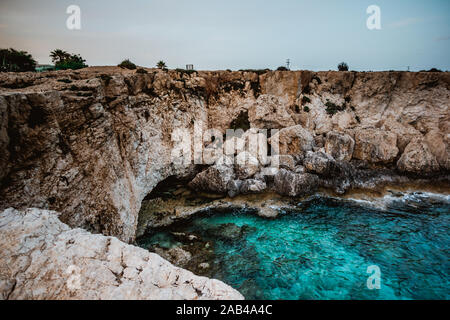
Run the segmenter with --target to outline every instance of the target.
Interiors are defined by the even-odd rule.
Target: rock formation
[[[319,188],[330,189],[341,194],[353,188],[373,189],[387,183],[403,183],[420,179],[449,182],[450,154],[450,73],[370,72],[250,72],[184,72],[149,69],[144,73],[112,67],[97,67],[79,70],[38,73],[0,73],[0,174],[0,210],[36,208],[60,212],[60,220],[71,227],[118,238],[127,243],[134,242],[142,200],[160,183],[169,177],[184,181],[193,189],[235,196],[241,193],[253,193],[267,190],[294,197],[312,193]],[[215,139],[225,137],[227,129],[241,129],[243,134],[223,144],[246,146],[251,136],[262,137],[257,129],[280,130],[269,138],[267,149],[279,142],[279,152],[263,158],[256,150],[239,150],[226,155],[246,160],[246,164],[225,161],[212,165],[197,165],[174,161],[174,131],[184,129],[193,134],[198,124],[203,130],[215,129]],[[111,238],[90,235],[80,230],[71,231],[60,226],[54,236],[72,234],[104,243],[119,243]],[[113,288],[91,297],[119,297],[124,291]],[[31,297],[24,288],[10,297]],[[136,255],[145,260],[152,256],[136,250]],[[280,164],[279,168],[271,168],[270,158]],[[32,211],[34,215],[49,216],[45,211]],[[43,298],[45,291],[35,291],[34,296]],[[174,298],[177,294],[170,290],[163,294]],[[18,214],[6,211],[7,216],[14,215],[18,220]],[[201,140],[194,143],[202,145],[209,142]],[[3,289],[12,283],[2,282]],[[11,259],[4,253],[1,259]]]
[[[0,290],[0,299],[8,299],[97,300],[157,300],[186,299],[190,300],[205,299],[243,299],[242,295],[230,287],[219,281],[195,276],[191,272],[175,267],[157,255],[146,250],[128,245],[115,238],[92,234],[80,229],[72,229],[59,220],[56,212],[34,209],[22,211],[8,209],[0,214]]]

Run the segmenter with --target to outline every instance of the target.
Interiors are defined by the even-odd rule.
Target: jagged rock
[[[228,183],[235,178],[233,167],[227,165],[223,163],[219,163],[198,174],[189,184],[189,187],[195,190],[211,192],[216,193],[228,193]]]
[[[392,132],[387,132],[383,130],[367,128],[355,131],[355,148],[353,156],[355,159],[364,160],[373,163],[390,163],[397,157],[399,150],[397,147],[397,135]]]
[[[272,156],[272,160],[271,163],[272,167],[277,167],[293,171],[295,170],[296,161],[295,161],[293,156],[287,155],[274,155],[276,156]]]
[[[249,152],[245,151],[246,152],[241,152],[236,158],[236,163],[235,168],[236,176],[237,178],[242,180],[247,179],[252,177],[258,172],[260,168],[260,164],[257,158],[250,154]]]
[[[422,139],[415,139],[407,146],[403,154],[399,160],[397,166],[401,171],[415,173],[430,173],[438,171],[440,167],[438,162],[433,154],[430,149],[427,143]]]
[[[335,160],[340,161],[349,161],[352,159],[355,145],[355,142],[353,138],[347,134],[336,132],[329,132],[326,137],[325,148],[326,153],[332,156]]]
[[[255,103],[249,109],[249,118],[250,122],[254,124],[256,128],[265,129],[280,129],[296,125],[295,123],[290,115],[285,108],[282,107],[282,103],[280,102],[278,97],[273,95],[260,95]]]
[[[270,139],[269,142],[274,148],[277,140],[279,143],[279,154],[286,155],[297,155],[302,154],[308,151],[312,151],[314,144],[314,138],[310,132],[299,125],[287,128],[281,130]]]
[[[291,196],[295,197],[296,196],[306,195],[314,193],[318,187],[319,180],[317,176],[308,173],[302,174],[297,174],[287,170],[281,169],[277,174],[274,179],[275,187],[275,191],[282,195]]]
[[[239,195],[240,194],[240,190],[243,182],[240,180],[233,180],[229,182],[227,186],[228,194],[229,197],[233,198]]]
[[[0,213],[0,295],[7,299],[31,299],[35,300],[54,299],[81,299],[96,300],[123,299],[127,300],[200,299],[244,299],[237,291],[219,281],[195,276],[191,272],[175,267],[157,255],[140,248],[125,244],[115,238],[92,234],[80,229],[72,230],[59,220],[56,212],[34,209],[23,211],[8,209]]]
[[[412,126],[407,124],[403,124],[393,119],[390,118],[383,122],[382,130],[393,132],[397,135],[397,146],[399,149],[400,153],[403,153],[408,144],[414,139],[422,137],[422,134]]]
[[[189,252],[180,247],[175,247],[168,250],[164,250],[160,248],[155,248],[155,253],[156,253],[165,259],[177,266],[184,267],[189,263],[192,258],[192,254]]]
[[[450,170],[450,134],[444,134],[440,132],[436,131],[431,131],[425,136],[425,140],[431,152],[436,158],[442,169],[446,170]]]
[[[303,163],[308,172],[312,173],[316,173],[320,175],[327,175],[335,171],[336,165],[336,161],[329,155],[325,153],[321,152],[308,152],[305,158]]]
[[[244,194],[260,193],[267,189],[267,184],[263,181],[254,179],[250,179],[244,181],[240,189],[241,193]]]

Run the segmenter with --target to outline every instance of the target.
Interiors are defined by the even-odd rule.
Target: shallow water
[[[383,209],[356,201],[318,197],[299,203],[297,209],[284,213],[275,220],[268,220],[253,215],[237,212],[204,215],[193,218],[181,227],[181,231],[193,233],[214,244],[214,278],[222,280],[237,289],[248,299],[449,299],[450,243],[449,225],[450,219],[450,197],[436,197],[425,194],[416,193],[397,198],[388,198]],[[178,245],[165,231],[139,240],[143,247],[156,243],[164,247]],[[374,265],[381,269],[381,290],[368,290],[367,283],[369,276],[367,268]]]

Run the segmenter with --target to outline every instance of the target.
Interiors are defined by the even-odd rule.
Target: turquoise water
[[[366,203],[317,197],[299,204],[296,209],[285,213],[275,220],[268,220],[242,212],[214,213],[193,218],[177,230],[196,234],[214,244],[213,277],[222,280],[237,289],[248,299],[446,299],[450,298],[449,281],[450,236],[449,232],[450,212],[450,202],[448,197],[432,198],[424,194],[414,194],[395,199],[390,199],[382,210]],[[367,268],[374,265],[381,269],[381,290],[369,290],[367,286],[368,277]],[[146,244],[167,239],[167,234],[160,233],[143,240]]]

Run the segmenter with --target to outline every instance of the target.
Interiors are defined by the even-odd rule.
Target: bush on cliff
[[[138,67],[128,59],[127,59],[123,61],[118,65],[118,67],[131,70],[134,70]]]
[[[35,71],[36,66],[36,62],[31,55],[24,51],[19,51],[12,49],[0,49],[0,72],[20,72]]]
[[[338,65],[338,70],[341,71],[348,71],[349,69],[349,67],[347,63],[343,62]]]
[[[87,67],[85,63],[86,60],[82,58],[80,54],[72,54],[60,49],[56,49],[49,54],[52,60],[55,65],[56,70],[74,70],[81,69]]]
[[[281,66],[277,68],[277,71],[289,71],[289,69],[283,66]]]

